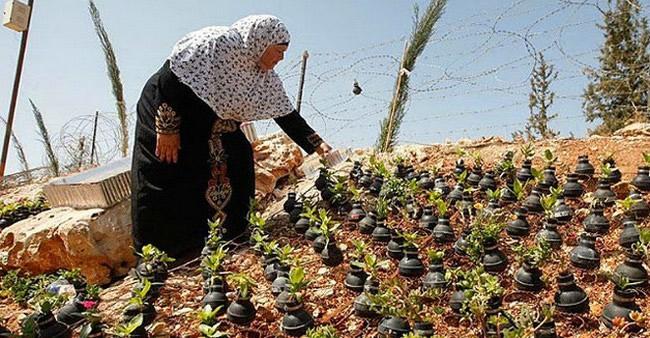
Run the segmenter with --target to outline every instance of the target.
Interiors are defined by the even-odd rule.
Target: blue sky
[[[213,1],[203,0],[166,1],[156,0],[96,0],[117,55],[129,110],[133,112],[142,87],[148,77],[160,67],[175,42],[188,32],[210,25],[228,25],[244,15],[269,13],[283,18],[292,35],[292,42],[285,59],[276,69],[284,79],[287,92],[293,97],[297,92],[300,56],[305,49],[310,53],[302,113],[327,141],[338,147],[360,147],[374,144],[380,121],[387,113],[393,85],[405,39],[411,28],[413,1],[363,0],[264,0]],[[588,127],[581,115],[581,93],[587,82],[582,70],[597,65],[596,57],[603,35],[595,25],[602,20],[594,4],[606,7],[608,1],[588,0],[581,4],[551,0],[511,0],[457,1],[450,0],[435,35],[410,76],[414,95],[400,133],[400,142],[432,143],[486,135],[510,136],[511,132],[521,128],[528,114],[527,102],[528,80],[534,60],[530,53],[541,50],[560,73],[553,87],[558,97],[553,109],[560,116],[551,125],[565,135],[583,136]],[[44,158],[28,100],[32,99],[41,110],[59,151],[64,154],[61,143],[89,130],[88,117],[96,111],[102,111],[101,151],[108,153],[113,149],[110,125],[115,109],[102,53],[87,10],[87,2],[82,0],[36,1],[15,123],[15,132],[25,147],[31,167],[41,166]],[[2,27],[0,31],[0,115],[6,117],[21,34]],[[20,169],[13,148],[9,156],[8,173]],[[277,130],[271,122],[257,123],[258,134]],[[359,97],[350,92],[355,78],[365,90]],[[648,0],[641,2],[647,16]],[[418,0],[421,7],[428,2]]]

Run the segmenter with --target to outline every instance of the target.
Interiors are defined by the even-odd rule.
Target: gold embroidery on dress
[[[217,119],[213,124],[211,134],[209,141],[209,148],[210,168],[211,177],[208,182],[208,187],[205,195],[206,199],[215,212],[213,219],[220,218],[225,220],[226,215],[223,210],[230,199],[232,194],[232,188],[227,173],[227,155],[225,153],[221,139],[222,134],[236,131],[239,125],[236,121]]]
[[[162,103],[158,108],[155,120],[155,127],[157,133],[166,134],[173,134],[178,133],[180,129],[181,119],[171,106],[166,103]]]

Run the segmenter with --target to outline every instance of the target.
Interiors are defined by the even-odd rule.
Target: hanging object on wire
[[[353,94],[357,95],[361,94],[362,90],[362,89],[359,84],[358,81],[355,80],[353,86],[353,91],[352,89]]]

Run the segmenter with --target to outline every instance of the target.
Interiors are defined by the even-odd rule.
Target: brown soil
[[[271,237],[282,244],[290,243],[296,248],[306,267],[308,277],[313,280],[305,296],[305,306],[312,314],[318,324],[330,324],[336,327],[341,337],[377,337],[377,320],[367,321],[354,316],[351,304],[357,295],[342,286],[348,266],[347,249],[345,262],[337,268],[326,268],[311,248],[311,244],[290,230],[285,217],[279,214],[275,219]],[[591,138],[583,140],[555,140],[536,143],[537,155],[533,165],[538,168],[543,165],[539,155],[548,146],[560,158],[557,166],[558,176],[562,181],[566,173],[573,170],[578,155],[587,154],[596,167],[599,157],[612,152],[623,175],[623,181],[628,181],[635,175],[637,166],[642,162],[642,152],[650,149],[650,138]],[[171,273],[155,304],[158,311],[156,322],[163,323],[157,329],[168,333],[173,337],[199,337],[197,329],[199,323],[196,314],[202,297],[201,280],[197,262]],[[499,246],[509,256],[510,266],[501,276],[506,292],[503,308],[515,316],[524,304],[533,307],[543,303],[551,303],[556,289],[555,277],[568,258],[568,253],[575,244],[575,237],[581,230],[587,207],[585,202],[571,202],[576,214],[570,224],[559,227],[566,242],[562,249],[543,269],[548,284],[541,293],[517,292],[512,284],[512,275],[519,266],[515,261],[512,249],[513,241],[503,234]],[[225,266],[226,271],[247,271],[258,282],[252,299],[257,308],[257,318],[248,328],[234,327],[224,319],[222,327],[234,337],[285,337],[278,328],[283,315],[274,308],[274,299],[270,291],[271,283],[264,280],[261,260],[252,250],[244,249],[231,256]],[[577,282],[590,296],[590,313],[583,315],[568,316],[556,312],[557,332],[562,337],[616,337],[612,331],[604,328],[598,320],[603,308],[612,298],[612,284],[595,273],[575,269]],[[437,145],[428,147],[403,147],[399,152],[410,156],[417,167],[442,166],[445,173],[450,171],[456,158],[454,145]],[[446,301],[450,293],[437,304],[445,308],[444,314],[433,314],[436,333],[443,337],[473,337],[479,334],[477,325],[454,318]],[[134,282],[130,277],[113,285],[104,291],[100,308],[108,323],[115,323],[128,298],[128,293]],[[598,244],[601,251],[601,268],[612,270],[623,261],[624,256],[617,242],[620,231],[620,220],[613,217],[611,207],[606,214],[611,220],[611,230]],[[479,151],[489,168],[506,150],[517,151],[521,145],[497,139],[488,139],[462,146],[466,151]],[[427,236],[422,238],[421,257],[428,246],[445,250],[445,265],[469,267],[468,259],[455,255],[450,245],[434,244]],[[350,239],[362,239],[371,244],[373,251],[382,257],[386,257],[384,245],[374,244],[369,237],[345,227],[338,237],[338,242],[344,249],[352,247]],[[3,317],[8,318],[8,327],[15,331],[18,324],[16,313],[27,311],[5,299],[0,301],[0,322]],[[643,297],[637,301],[646,316],[650,314],[650,298]],[[531,235],[541,227],[540,218],[531,217]],[[464,225],[454,216],[451,223],[458,235]],[[396,276],[397,262],[391,259],[391,270],[382,277]],[[405,228],[416,228],[415,222],[394,219]],[[626,196],[627,187],[622,184],[616,191],[621,199]],[[420,281],[404,279],[405,283],[416,287]],[[517,154],[515,160],[519,165],[521,156]],[[649,227],[646,220],[640,227]],[[532,235],[525,242],[534,241]],[[277,204],[270,209],[278,209]],[[642,336],[650,336],[646,331]],[[465,163],[472,164],[469,158]]]

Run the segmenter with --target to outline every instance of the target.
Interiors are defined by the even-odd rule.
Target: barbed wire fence
[[[442,19],[435,36],[411,75],[411,99],[408,113],[402,124],[400,143],[433,143],[453,139],[494,135],[508,137],[515,131],[523,129],[529,114],[528,97],[532,69],[538,64],[538,53],[543,52],[548,63],[554,64],[560,75],[553,83],[552,88],[556,94],[553,110],[560,115],[550,123],[559,128],[564,136],[584,134],[589,127],[582,114],[582,93],[588,82],[586,72],[595,70],[603,35],[596,25],[602,22],[602,12],[608,5],[606,0],[556,1],[534,0],[517,0],[505,6],[471,15],[453,22]],[[326,140],[340,147],[372,146],[379,131],[379,122],[386,115],[399,65],[400,51],[407,36],[398,36],[392,39],[348,51],[310,51],[301,114],[310,121]],[[285,62],[278,70],[289,93],[293,93],[298,86],[300,59],[296,58]],[[576,37],[586,33],[599,38],[588,43],[575,45]],[[262,122],[257,124],[261,134],[276,130],[272,122]],[[354,95],[351,90],[355,79],[364,90],[360,95]],[[647,16],[648,4],[642,3],[642,13]]]
[[[583,134],[587,127],[582,110],[582,92],[588,82],[585,72],[594,70],[602,41],[598,40],[576,46],[568,41],[586,33],[603,37],[596,25],[602,22],[602,11],[607,5],[607,0],[517,0],[507,5],[486,10],[453,21],[442,19],[431,42],[412,73],[410,83],[411,97],[399,137],[399,143],[429,144],[462,138],[492,135],[510,137],[512,132],[523,129],[529,114],[528,99],[530,76],[538,61],[538,53],[543,52],[548,63],[553,63],[560,74],[551,87],[556,94],[553,110],[560,116],[550,123],[564,134]],[[393,38],[346,51],[310,50],[301,113],[327,141],[338,147],[364,147],[373,145],[378,135],[380,121],[387,114],[406,36],[404,32],[396,32]],[[74,163],[90,144],[94,114],[74,117],[64,125],[59,134],[59,148],[67,163]],[[115,113],[100,113],[96,138],[97,163],[105,163],[118,157],[119,132]],[[277,69],[289,94],[295,96],[300,78],[301,52],[295,57],[280,64]],[[256,122],[259,135],[278,130],[272,121]],[[129,108],[131,136],[135,125],[135,105]],[[352,93],[354,80],[364,89],[358,96]],[[644,16],[648,14],[648,4],[642,4]]]

